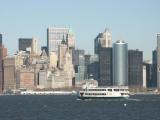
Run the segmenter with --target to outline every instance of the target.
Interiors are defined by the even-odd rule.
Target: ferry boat
[[[84,85],[83,87],[82,85],[82,90],[80,91],[78,91],[77,96],[78,94],[78,98],[83,99],[95,99],[104,98],[102,99],[108,98],[112,99],[117,98],[129,98],[129,93],[128,86],[112,86],[100,87],[92,85]]]

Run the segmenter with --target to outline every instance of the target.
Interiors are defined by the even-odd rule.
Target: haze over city
[[[46,45],[47,38],[46,31],[47,27],[54,26],[64,26],[72,28],[76,38],[76,47],[87,50],[85,51],[93,54],[94,44],[94,39],[99,32],[103,32],[106,27],[109,27],[112,34],[112,43],[119,39],[123,39],[124,41],[128,43],[128,49],[138,49],[142,51],[144,55],[144,59],[151,59],[152,52],[156,47],[156,35],[160,30],[160,23],[159,25],[160,18],[159,14],[160,8],[159,6],[160,2],[159,0],[136,0],[132,1],[126,0],[119,1],[115,0],[99,0],[101,1],[83,0],[79,1],[71,0],[66,1],[60,0],[45,0],[41,1],[25,0],[17,0],[11,1],[9,0],[1,1],[0,13],[1,17],[0,28],[0,32],[5,34],[3,36],[5,46],[8,48],[9,54],[14,54],[18,49],[18,38],[23,37],[30,37],[35,36],[38,40],[39,45]]]

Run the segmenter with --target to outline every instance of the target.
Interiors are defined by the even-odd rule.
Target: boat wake
[[[129,98],[126,100],[135,101],[142,101],[139,99]]]

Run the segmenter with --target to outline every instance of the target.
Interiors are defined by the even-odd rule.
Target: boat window
[[[108,91],[112,91],[112,89],[108,89]]]
[[[119,89],[114,89],[114,91],[119,91]]]

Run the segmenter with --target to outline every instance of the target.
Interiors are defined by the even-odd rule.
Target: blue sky
[[[76,37],[76,44],[77,48],[85,49],[87,53],[93,53],[94,45],[94,39],[98,33],[104,31],[105,27],[109,27],[112,33],[113,41],[114,42],[119,39],[122,39],[128,43],[129,49],[138,49],[144,51],[144,59],[151,59],[152,50],[156,48],[156,34],[160,32],[160,0],[0,0],[0,33],[4,33],[3,41],[6,47],[8,48],[9,54],[13,54],[17,51],[18,47],[18,38],[23,37],[30,37],[35,36],[39,41],[39,45],[46,45],[46,31],[47,27],[56,26],[60,26],[71,27]]]

